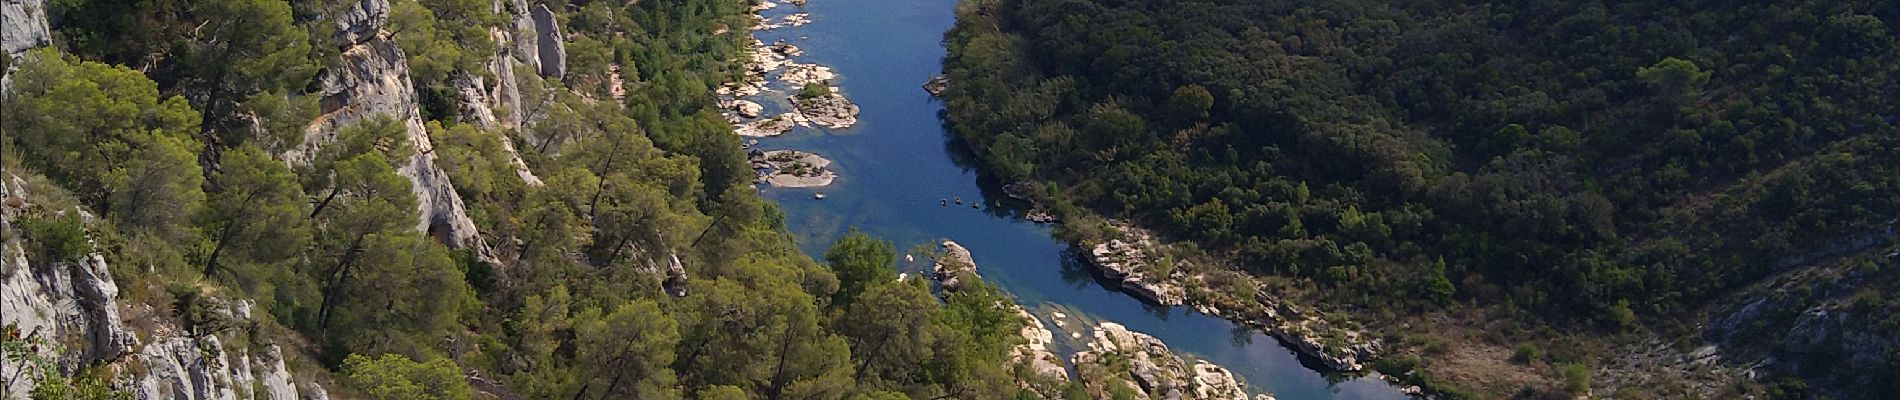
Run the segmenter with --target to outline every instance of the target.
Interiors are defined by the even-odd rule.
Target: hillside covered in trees
[[[1570,343],[1543,356],[1527,344],[1520,364],[1582,365],[1603,372],[1618,340],[1656,336],[1694,348],[1712,341],[1733,364],[1761,368],[1769,395],[1879,398],[1890,394],[1900,358],[1900,297],[1896,297],[1894,241],[1900,206],[1900,3],[1873,1],[1719,2],[1059,0],[967,0],[948,39],[946,110],[957,136],[1006,182],[1036,182],[1026,194],[1068,220],[1067,234],[1084,243],[1101,239],[1097,216],[1132,220],[1195,246],[1255,276],[1296,283],[1308,299],[1355,312],[1399,336],[1433,323],[1406,315],[1461,315],[1507,354],[1516,341]],[[1510,395],[1519,388],[1473,379],[1464,383],[1492,396]],[[1432,347],[1425,346],[1422,371],[1447,376]]]
[[[894,245],[857,233],[841,239],[820,264],[797,250],[776,209],[756,195],[740,142],[714,108],[714,86],[738,79],[752,3],[744,0],[547,1],[431,0],[288,0],[68,1],[6,0],[3,176],[7,323],[1,398],[150,398],[585,399],[993,399],[1014,397],[1027,371],[1006,359],[1021,323],[1003,295],[977,281],[940,296],[923,279],[897,280]],[[252,365],[263,369],[253,394]]]

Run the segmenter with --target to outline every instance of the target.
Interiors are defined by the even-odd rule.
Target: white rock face
[[[509,12],[513,12],[513,25],[509,37],[513,50],[510,55],[517,61],[530,67],[536,72],[540,71],[540,57],[535,24],[531,16],[531,8],[525,0],[494,0],[498,3],[502,1],[509,1],[505,4]]]
[[[111,276],[103,256],[93,253],[71,260],[30,260],[19,232],[12,225],[23,209],[0,205],[0,231],[4,231],[7,241],[0,248],[0,325],[13,324],[25,335],[39,334],[51,343],[79,343],[79,348],[57,353],[51,348],[43,348],[40,354],[66,370],[90,361],[115,359],[136,347],[136,339],[123,323],[116,302],[119,290]],[[20,198],[22,207],[32,207],[33,203],[20,178],[11,176],[6,182],[0,182],[0,198]],[[8,389],[8,393],[25,393],[24,389],[33,387],[33,383],[24,379]],[[0,362],[0,373],[11,376],[24,366]]]
[[[1082,377],[1084,381],[1095,380],[1087,383],[1093,387],[1116,384],[1127,384],[1145,399],[1247,400],[1248,396],[1239,383],[1225,368],[1198,360],[1191,368],[1159,339],[1144,333],[1132,331],[1117,323],[1103,322],[1093,331],[1093,340],[1088,344],[1089,350],[1076,353],[1073,359],[1076,365],[1096,365],[1106,367],[1110,362],[1110,353],[1126,360],[1130,369],[1125,376],[1092,376],[1086,373]]]
[[[285,154],[284,158],[294,163],[305,163],[325,145],[333,141],[341,128],[378,116],[387,116],[403,123],[416,154],[407,161],[399,164],[398,173],[410,180],[418,201],[419,220],[416,229],[435,235],[451,247],[472,249],[482,261],[494,262],[494,256],[480,235],[446,173],[436,165],[433,146],[422,123],[405,55],[381,25],[386,19],[388,3],[383,0],[362,0],[340,19],[338,39],[356,39],[344,47],[339,65],[322,77],[322,104],[324,113],[307,128],[304,145]],[[376,32],[372,36],[361,32]]]
[[[538,69],[541,75],[558,79],[564,77],[566,56],[564,42],[565,38],[562,34],[559,24],[551,10],[544,5],[533,8],[532,17],[536,33],[537,54],[539,58]]]
[[[284,363],[281,349],[276,345],[267,345],[263,354],[253,358],[243,346],[228,347],[214,334],[195,339],[180,333],[165,333],[132,357],[145,366],[147,372],[133,380],[128,388],[138,400],[170,399],[189,400],[299,400],[299,390]],[[327,393],[312,384],[303,399],[327,399]]]
[[[340,45],[360,43],[375,37],[386,23],[390,12],[390,6],[387,0],[351,0],[349,8],[338,16],[336,24],[338,30],[333,39]]]
[[[45,0],[0,0],[0,21],[5,21],[0,27],[0,49],[7,57],[18,57],[30,49],[51,44],[51,38],[45,13]]]

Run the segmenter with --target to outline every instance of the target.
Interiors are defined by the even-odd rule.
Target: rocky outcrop
[[[348,8],[337,17],[336,22],[337,33],[333,36],[333,41],[340,45],[347,45],[361,43],[375,38],[386,24],[390,13],[390,6],[387,0],[350,0]]]
[[[793,100],[798,109],[798,113],[813,123],[832,129],[844,129],[855,125],[860,112],[860,108],[843,95],[838,87],[829,87],[824,94],[812,97],[798,96]]]
[[[481,77],[464,74],[460,74],[450,80],[458,92],[459,108],[458,118],[461,122],[470,123],[490,132],[502,132],[505,126],[498,119],[490,106],[492,103]],[[498,139],[519,179],[531,186],[541,186],[543,183],[526,164],[517,151],[513,141],[504,136]],[[507,78],[513,78],[510,73]]]
[[[1156,261],[1154,251],[1158,244],[1146,231],[1128,224],[1118,222],[1113,224],[1120,236],[1092,246],[1084,257],[1098,268],[1107,278],[1118,281],[1124,290],[1152,303],[1170,306],[1182,305],[1185,300],[1185,291],[1175,282],[1176,276],[1159,276],[1155,270]]]
[[[273,343],[261,347],[262,352],[254,357],[247,346],[229,346],[216,334],[194,335],[179,332],[167,325],[161,326],[153,341],[131,357],[147,371],[124,386],[138,399],[225,400],[310,400],[327,399],[327,393],[311,383],[301,390],[285,365],[282,349]],[[237,324],[253,323],[248,300],[233,303],[216,297],[205,298],[216,313]]]
[[[1900,311],[1900,305],[1881,300],[1889,288],[1900,286],[1900,273],[1893,272],[1900,263],[1900,247],[1890,246],[1805,266],[1763,280],[1761,284],[1726,296],[1712,307],[1703,336],[1718,347],[1679,355],[1684,352],[1655,352],[1665,357],[1680,357],[1699,364],[1732,365],[1754,374],[1799,377],[1818,394],[1839,398],[1856,397],[1845,388],[1872,387],[1873,383],[1891,376],[1895,363],[1900,363],[1900,331],[1887,326]]]
[[[743,118],[758,118],[763,111],[763,106],[755,102],[744,100],[736,100],[731,102],[731,109],[739,116]]]
[[[962,289],[964,282],[972,280],[977,276],[977,269],[973,259],[973,255],[965,248],[956,242],[946,240],[941,243],[944,253],[933,263],[932,270],[933,276],[940,281],[944,290],[954,291]]]
[[[1083,372],[1080,376],[1093,393],[1109,393],[1114,385],[1125,385],[1143,399],[1217,399],[1248,400],[1248,395],[1231,372],[1222,367],[1202,361],[1195,361],[1191,366],[1157,338],[1143,333],[1131,331],[1117,323],[1103,322],[1094,329],[1088,350],[1079,352],[1073,356],[1075,365]],[[1119,370],[1116,364],[1126,362],[1126,371]]]
[[[50,347],[40,348],[40,355],[53,363],[62,371],[70,372],[87,363],[118,358],[136,348],[137,340],[120,317],[117,299],[119,288],[110,275],[104,257],[96,252],[68,260],[30,260],[14,223],[21,214],[33,206],[23,181],[15,177],[0,184],[0,198],[20,199],[0,208],[0,231],[5,231],[6,241],[0,248],[0,325],[16,326],[22,335],[48,338],[48,342],[70,345],[61,353]],[[19,375],[18,371],[29,366],[4,359],[0,364],[0,375],[26,377],[6,389],[8,393],[23,393],[34,385],[31,375]],[[47,211],[62,214],[81,212],[76,210]]]
[[[830,170],[831,161],[812,153],[793,150],[775,150],[771,151],[753,151],[750,157],[754,169],[762,171],[758,181],[780,187],[798,188],[811,187],[819,187],[828,185],[837,177],[836,173]]]
[[[18,57],[24,54],[27,50],[51,44],[51,37],[45,13],[45,0],[0,0],[0,21],[5,21],[0,27],[0,51],[8,57]]]
[[[24,333],[62,346],[40,346],[39,356],[52,361],[61,373],[75,372],[82,364],[96,363],[123,372],[113,385],[138,399],[239,400],[298,400],[300,393],[277,345],[265,345],[263,354],[252,358],[246,348],[227,348],[217,335],[190,336],[163,319],[154,326],[150,343],[141,347],[121,313],[125,306],[103,256],[96,251],[74,260],[30,260],[13,222],[35,205],[21,178],[15,177],[0,183],[0,198],[12,199],[0,211],[0,230],[7,239],[0,252],[0,324],[16,326]],[[26,365],[17,359],[0,360],[0,373],[10,378],[5,393],[22,397],[37,384],[33,374],[18,374]],[[243,322],[253,318],[250,301],[230,302],[213,298],[211,305],[228,320]],[[301,391],[312,395],[302,399],[327,400],[320,389]],[[79,210],[38,210],[55,213],[84,213]]]
[[[564,42],[565,38],[562,34],[559,23],[554,14],[545,4],[532,8],[532,18],[535,34],[535,41],[538,71],[543,76],[559,79],[564,76],[566,55]]]
[[[513,59],[532,68],[537,73],[541,70],[539,48],[535,23],[531,15],[531,8],[525,0],[497,0],[495,2],[508,1],[502,4],[513,14],[512,29],[508,34],[512,49],[511,55]]]
[[[398,173],[409,179],[418,201],[419,220],[416,229],[430,233],[449,246],[474,250],[479,259],[493,263],[495,258],[474,225],[446,173],[436,164],[433,146],[422,123],[405,55],[381,25],[387,20],[388,4],[385,0],[363,0],[352,3],[352,9],[339,18],[337,39],[342,40],[341,61],[321,78],[322,114],[307,128],[304,144],[284,155],[292,163],[307,163],[324,145],[333,141],[340,128],[380,116],[387,116],[403,123],[416,154],[399,164]]]

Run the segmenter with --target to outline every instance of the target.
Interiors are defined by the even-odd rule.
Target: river
[[[835,84],[863,109],[857,126],[835,131],[800,127],[784,135],[762,139],[759,148],[807,150],[831,159],[839,178],[829,187],[813,189],[766,189],[762,194],[779,205],[803,250],[818,258],[832,241],[854,228],[896,243],[901,251],[948,238],[972,250],[980,274],[1047,322],[1054,311],[1069,315],[1069,319],[1112,321],[1159,338],[1185,357],[1207,360],[1231,369],[1255,392],[1271,393],[1281,400],[1334,399],[1403,399],[1397,388],[1375,377],[1330,377],[1302,364],[1292,351],[1267,335],[1184,307],[1157,308],[1105,286],[1071,254],[1068,245],[1050,236],[1050,227],[1021,219],[1019,204],[1001,195],[996,183],[977,170],[960,144],[952,142],[938,115],[943,106],[919,87],[941,70],[942,34],[953,25],[956,0],[811,0],[803,9],[784,4],[760,13],[775,22],[792,13],[808,12],[811,24],[754,32],[766,44],[783,38],[805,52],[792,60],[830,66],[839,74]],[[1069,343],[1063,330],[1050,325],[1058,334],[1057,352],[1065,358],[1081,341]],[[750,97],[774,113],[785,106],[768,93]],[[965,204],[940,205],[946,197],[980,201],[980,210]],[[914,274],[928,261],[921,259],[900,266]],[[814,199],[814,192],[822,192],[826,199]]]

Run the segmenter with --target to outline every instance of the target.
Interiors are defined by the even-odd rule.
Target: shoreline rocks
[[[779,115],[770,118],[757,120],[749,122],[738,122],[734,129],[734,133],[746,137],[773,137],[788,132],[797,124],[795,115]]]
[[[1018,334],[1024,338],[1025,342],[1014,347],[1009,360],[1013,363],[1025,363],[1033,371],[1039,375],[1064,381],[1070,379],[1063,360],[1049,349],[1054,340],[1054,335],[1039,319],[1019,305],[1012,302],[1009,305],[1019,317],[1025,319],[1025,324]]]
[[[1018,333],[1025,341],[1011,348],[1010,362],[1025,365],[1038,375],[1062,381],[1070,379],[1064,360],[1051,350],[1055,338],[1054,333],[1045,326],[1040,319],[1015,302],[1011,301],[1002,305],[1008,308],[1025,323]],[[980,279],[970,251],[954,241],[946,240],[940,243],[944,251],[933,264],[931,276],[938,280],[945,293],[954,292],[961,289],[961,282],[972,279]]]
[[[793,150],[775,150],[771,151],[753,151],[750,157],[754,168],[763,171],[758,181],[778,187],[795,188],[818,187],[829,185],[836,178],[836,174],[828,168],[832,162],[813,153]]]
[[[933,96],[940,96],[947,90],[949,83],[948,77],[939,75],[933,78],[921,86],[926,92]]]
[[[729,108],[742,118],[758,118],[763,111],[763,106],[755,102],[744,100],[734,100]]]
[[[1364,370],[1368,361],[1376,359],[1383,348],[1382,343],[1361,331],[1336,327],[1330,322],[1310,315],[1267,293],[1264,289],[1255,297],[1265,310],[1253,316],[1215,306],[1206,306],[1207,314],[1242,323],[1271,335],[1300,355],[1317,361],[1328,368],[1338,371],[1353,372]]]
[[[803,55],[803,49],[782,39],[768,44],[754,36],[749,47],[751,54],[746,66],[747,74],[737,82],[727,82],[714,91],[721,99],[721,108],[730,111],[725,114],[735,133],[750,137],[767,137],[783,134],[798,126],[819,126],[830,129],[844,129],[855,125],[860,109],[831,84],[838,77],[829,66],[795,62],[789,58]],[[755,31],[801,26],[810,22],[810,14],[801,12],[785,15],[777,24],[758,13],[778,7],[776,2],[762,1],[752,7],[754,24],[751,29]],[[757,101],[743,98],[769,92],[775,92],[770,100],[775,102],[782,98],[791,104],[791,109],[776,115],[769,115]],[[825,85],[825,94],[808,97],[799,94],[805,86]]]
[[[1172,276],[1157,276],[1155,255],[1152,250],[1157,248],[1151,235],[1144,230],[1122,222],[1111,222],[1115,229],[1120,233],[1119,237],[1091,246],[1085,254],[1085,258],[1108,278],[1119,281],[1122,289],[1152,303],[1168,306],[1179,306],[1185,304],[1185,290],[1173,282]]]
[[[1250,400],[1241,383],[1224,367],[1197,360],[1192,365],[1169,349],[1161,340],[1145,333],[1132,331],[1115,322],[1102,322],[1093,329],[1091,341],[1087,344],[1088,350],[1078,352],[1073,357],[1073,362],[1081,372],[1080,377],[1092,393],[1112,393],[1114,385],[1122,385],[1136,393],[1140,399],[1235,400]],[[1127,371],[1119,371],[1115,364],[1126,363]],[[1253,399],[1272,399],[1267,395],[1261,395]]]
[[[1262,287],[1255,299],[1258,307],[1197,303],[1191,305],[1199,311],[1258,329],[1274,337],[1293,350],[1333,370],[1352,372],[1366,369],[1365,363],[1376,358],[1383,348],[1382,344],[1370,335],[1354,329],[1346,329],[1316,316],[1317,312],[1306,312],[1270,294]],[[1190,277],[1184,276],[1183,267],[1192,267],[1183,260],[1175,260],[1176,266],[1166,273],[1157,270],[1161,261],[1156,253],[1163,245],[1148,232],[1125,221],[1109,221],[1120,235],[1105,242],[1086,248],[1083,257],[1107,278],[1117,281],[1124,291],[1147,302],[1167,306],[1189,305],[1185,288]],[[1264,311],[1247,314],[1232,309],[1259,309]]]
[[[976,266],[973,260],[973,255],[964,247],[953,241],[946,240],[940,244],[944,251],[943,255],[938,258],[932,267],[932,275],[939,280],[944,290],[951,291],[961,290],[963,280],[976,276]]]

